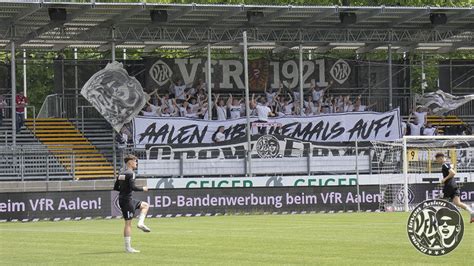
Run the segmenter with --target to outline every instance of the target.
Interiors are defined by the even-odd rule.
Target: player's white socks
[[[144,225],[144,221],[146,216],[144,213],[142,213],[139,215],[138,224],[139,226]]]
[[[141,213],[139,217],[138,223],[137,226],[138,228],[145,232],[151,232],[151,230],[144,224],[144,220],[146,216],[145,214]]]
[[[131,238],[129,235],[128,237],[124,237],[125,243],[125,248],[127,249],[131,248]]]
[[[128,237],[124,237],[125,243],[125,248],[126,252],[131,253],[136,253],[140,252],[139,250],[135,250],[135,249],[131,247],[131,238],[130,236]]]

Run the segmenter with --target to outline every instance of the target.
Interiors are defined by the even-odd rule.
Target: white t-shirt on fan
[[[268,121],[268,116],[271,111],[272,110],[268,107],[264,105],[257,105],[256,109],[257,109],[258,120],[263,121]]]
[[[227,107],[225,106],[216,106],[217,112],[217,120],[226,120],[227,118]]]

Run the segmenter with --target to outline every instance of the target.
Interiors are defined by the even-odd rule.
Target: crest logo
[[[257,140],[256,147],[257,154],[262,158],[273,158],[278,156],[280,148],[279,142],[277,138],[271,135],[264,135]]]
[[[174,188],[173,181],[173,179],[171,178],[163,178],[159,180],[156,185],[155,188],[163,188],[167,189],[170,188]]]
[[[407,230],[409,239],[415,248],[426,255],[437,256],[445,255],[453,250],[458,246],[462,239],[464,231],[464,225],[461,214],[453,204],[443,200],[427,200],[417,206],[412,212],[408,219]]]
[[[115,209],[116,210],[119,212],[121,212],[121,208],[119,202],[119,194],[117,193],[113,199],[113,206]]]
[[[164,62],[161,60],[157,60],[151,67],[149,71],[149,73],[152,79],[160,86],[162,86],[168,82],[168,81],[172,76],[173,72],[169,66]]]
[[[402,186],[398,192],[396,196],[399,204],[403,204],[404,202],[405,197],[404,196],[405,192],[404,191],[404,187]],[[408,203],[413,203],[415,195],[414,195],[413,191],[409,188],[408,189]]]
[[[330,73],[334,80],[338,82],[340,84],[342,84],[347,80],[351,73],[351,69],[349,64],[344,60],[342,59],[338,59],[340,60],[336,61],[330,70]]]
[[[283,186],[283,181],[282,183],[283,178],[280,176],[273,176],[275,177],[270,177],[266,182],[266,187],[279,187]]]

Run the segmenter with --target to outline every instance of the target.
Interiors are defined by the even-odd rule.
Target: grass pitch
[[[143,233],[136,228],[136,219],[133,223],[132,246],[142,251],[137,254],[126,254],[123,250],[123,221],[118,219],[108,220],[68,221],[54,222],[0,223],[0,264],[5,265],[43,264],[74,265],[109,265],[126,264],[130,265],[173,264],[212,264],[216,265],[229,264],[302,264],[359,265],[430,265],[434,264],[451,265],[473,265],[474,257],[474,224],[469,224],[467,215],[464,211],[465,231],[463,241],[454,251],[442,257],[432,257],[424,255],[414,249],[408,239],[406,231],[407,213],[361,213],[298,215],[260,215],[149,219],[145,222],[153,231],[149,233]]]

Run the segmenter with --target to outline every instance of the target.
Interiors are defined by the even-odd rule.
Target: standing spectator
[[[425,127],[423,128],[422,133],[423,131],[422,135],[428,136],[432,136],[437,135],[437,128],[432,126],[432,124],[431,123],[427,123]]]
[[[229,96],[228,107],[230,111],[230,118],[233,119],[241,118],[242,108],[243,110],[241,102],[242,100],[239,101],[238,99],[232,97],[234,96],[230,95]]]
[[[252,105],[254,105],[257,111],[258,119],[256,122],[257,123],[267,123],[268,121],[268,117],[274,115],[270,108],[264,104],[266,103],[266,102],[264,98],[261,98],[259,104],[255,101],[252,102]],[[259,130],[259,133],[262,134],[266,134],[266,129],[265,127],[261,127]]]
[[[281,92],[281,90],[283,86],[281,83],[279,89],[270,89],[270,91],[268,91],[265,87],[265,91],[264,92],[268,103],[270,103],[270,105],[274,105],[274,102],[276,98]]]
[[[354,106],[353,105],[351,100],[350,102],[350,97],[348,94],[346,97],[345,95],[344,102],[344,106],[343,111],[346,112],[352,112],[354,110]]]
[[[311,90],[313,101],[317,102],[318,101],[321,99],[323,99],[325,92],[332,86],[333,82],[331,81],[327,87],[323,89],[317,86],[315,82],[313,81],[312,80],[311,89]]]
[[[17,133],[20,133],[22,126],[23,128],[24,122],[24,118],[25,106],[29,105],[28,104],[28,100],[26,96],[24,96],[23,92],[20,91],[16,96],[16,106],[17,104],[16,113],[17,120],[16,123],[16,129]]]
[[[186,85],[182,83],[182,81],[183,80],[179,79],[177,81],[170,86],[170,91],[175,95],[175,99],[179,100],[178,101],[178,103],[180,103],[186,99],[186,95],[185,91],[186,89]]]
[[[216,95],[215,96],[215,102],[217,103],[215,106],[217,113],[217,120],[226,120],[227,118],[227,107],[224,103],[224,100],[222,99],[219,100],[219,94],[218,94]],[[231,103],[228,101],[227,105],[229,105]]]
[[[6,100],[3,95],[0,95],[0,126],[1,126],[3,121],[4,115],[4,108],[8,107],[7,106],[7,104]]]
[[[307,99],[309,99],[308,100],[304,102],[305,110],[305,114],[308,116],[312,115],[319,114],[319,106],[317,105],[317,101],[316,104],[313,100],[311,95],[309,95]]]
[[[192,107],[189,104],[186,108],[186,113],[184,115],[185,117],[192,118],[199,118],[199,116],[204,112],[202,111],[194,111]]]
[[[426,124],[427,122],[427,116],[428,110],[422,106],[420,105],[421,106],[417,106],[416,110],[413,113],[413,114],[415,117],[415,121],[422,126]]]
[[[154,117],[159,116],[159,112],[158,111],[157,113],[158,109],[153,109],[152,105],[148,105],[144,111],[142,111],[143,116],[152,117]]]
[[[283,102],[282,110],[284,115],[292,115],[293,111],[294,103],[293,105],[293,100],[290,94],[288,92],[288,99],[284,99],[284,104]]]
[[[415,136],[417,136],[421,135],[421,131],[422,125],[418,124],[418,122],[416,121],[412,123],[410,122],[408,123],[409,129],[410,127],[410,135]]]
[[[352,110],[356,112],[358,111],[362,112],[363,111],[368,111],[371,107],[376,105],[376,103],[373,103],[367,106],[368,105],[362,105],[361,99],[361,95],[359,95],[356,99],[354,106],[354,110]]]

